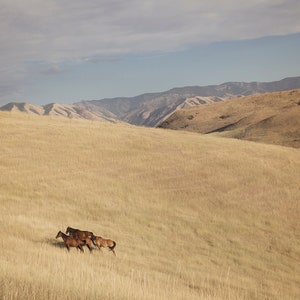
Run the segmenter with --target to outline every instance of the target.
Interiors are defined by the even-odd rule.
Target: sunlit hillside
[[[0,170],[1,204],[0,221],[2,233],[0,263],[0,299],[207,299],[299,299],[300,295],[300,187],[300,153],[298,149],[200,135],[195,133],[80,120],[0,112],[0,135],[1,149]],[[81,252],[74,248],[68,252],[61,239],[54,239],[59,230],[65,231],[67,226],[93,231],[97,235],[116,240],[116,257],[106,249]]]
[[[253,95],[206,105],[202,105],[186,109],[179,110],[162,123],[160,127],[171,129],[190,131],[195,132],[209,134],[209,133],[220,136],[247,140],[264,143],[281,145],[291,147],[300,148],[300,90],[293,90]]]

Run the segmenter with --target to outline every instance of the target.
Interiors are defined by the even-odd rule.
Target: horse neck
[[[68,238],[68,236],[62,232],[60,234],[63,239],[64,240]]]

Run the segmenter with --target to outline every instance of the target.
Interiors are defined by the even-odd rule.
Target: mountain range
[[[86,100],[71,104],[66,104],[52,103],[44,105],[35,105],[28,103],[22,103],[12,102],[0,107],[1,111],[17,111],[41,115],[54,115],[78,119],[83,119],[114,122],[124,122],[140,126],[157,127],[177,110],[184,108],[198,106],[211,103],[219,102],[233,98],[242,97],[259,93],[264,93],[296,89],[300,88],[300,76],[286,78],[279,81],[267,82],[229,82],[218,85],[200,86],[190,86],[174,88],[164,92],[148,93],[132,97],[122,97],[97,100]]]

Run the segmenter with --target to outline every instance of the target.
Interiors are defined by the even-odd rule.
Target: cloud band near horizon
[[[49,0],[45,1],[37,0],[28,0],[24,1],[12,0],[8,1],[2,0],[0,6],[0,39],[1,43],[0,52],[0,98],[17,93],[19,88],[23,83],[39,73],[45,73],[47,69],[59,72],[61,64],[72,64],[84,61],[96,62],[105,60],[112,61],[128,55],[175,51],[179,51],[196,45],[229,40],[252,39],[266,36],[291,34],[300,32],[300,1],[288,0],[256,0],[245,2],[237,0],[228,0],[224,1],[216,0],[203,1],[191,0],[184,1],[174,0],[154,0],[148,1],[130,0],[126,1],[116,0]],[[33,69],[33,65],[39,65],[44,67]]]

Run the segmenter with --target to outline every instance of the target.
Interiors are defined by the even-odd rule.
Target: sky
[[[249,1],[231,0],[60,0],[0,0],[0,106],[10,102],[27,102],[41,105],[53,102],[64,103],[73,103],[83,100],[93,100],[117,97],[130,97],[146,93],[165,91],[175,87],[197,85],[202,86],[218,84],[230,81],[260,81],[267,82],[300,75],[300,0],[253,0]]]

